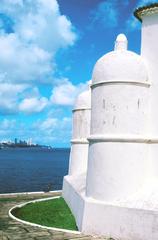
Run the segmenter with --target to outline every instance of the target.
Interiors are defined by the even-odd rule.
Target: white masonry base
[[[77,181],[77,176],[75,182],[70,175],[64,178],[63,190],[62,194],[65,200],[71,209],[75,217],[77,225],[80,231],[86,234],[97,235],[103,235],[107,237],[111,237],[115,239],[124,240],[150,240],[148,239],[157,240],[158,238],[158,208],[155,204],[154,198],[157,198],[155,191],[156,191],[157,187],[151,188],[149,195],[149,189],[144,190],[144,194],[146,195],[146,200],[151,203],[148,210],[145,201],[141,199],[142,191],[135,196],[131,200],[133,203],[133,207],[128,207],[131,206],[130,199],[126,201],[122,202],[108,203],[96,200],[89,197],[85,197],[84,183],[79,180],[82,179],[78,177],[78,184]]]
[[[68,205],[72,212],[75,218],[78,229],[81,229],[82,227],[82,223],[84,207],[84,202],[85,184],[85,178],[80,177],[82,176],[73,177],[75,176],[71,176],[67,175],[69,176],[65,176],[63,182],[63,188],[62,195],[64,199]]]
[[[80,231],[85,233],[103,235],[107,237],[111,237],[115,239],[126,240],[150,240],[148,239],[157,240],[158,238],[158,233],[157,229],[158,223],[158,211],[154,211],[141,209],[131,208],[120,206],[111,205],[107,203],[102,202],[102,203],[91,199],[85,198],[84,205],[84,212],[83,216],[82,227]]]

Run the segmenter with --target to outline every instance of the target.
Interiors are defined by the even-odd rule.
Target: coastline
[[[43,194],[47,195],[52,194],[61,194],[62,190],[54,190],[56,191],[43,192],[45,191],[30,192],[23,192],[9,193],[0,193],[0,198],[11,197],[25,196],[32,195],[36,195],[34,196]]]

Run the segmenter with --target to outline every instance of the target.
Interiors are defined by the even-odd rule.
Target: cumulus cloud
[[[26,135],[29,139],[30,136],[33,140],[33,141],[38,143],[39,141],[43,143],[44,144],[60,144],[60,146],[66,143],[66,144],[70,141],[71,131],[71,118],[67,117],[58,118],[54,117],[50,117],[48,116],[43,119],[44,120],[39,119],[33,124],[30,127],[29,131],[25,131]]]
[[[1,122],[1,129],[6,130],[10,128],[14,128],[16,123],[15,119],[11,120],[5,119]]]
[[[17,128],[16,124],[16,120],[15,119],[7,120],[9,119],[4,119],[0,121],[0,135],[1,141],[11,140],[10,139],[10,135],[16,132]]]
[[[1,0],[0,13],[4,14],[8,17],[13,20],[12,28],[12,32],[1,34],[0,39],[0,72],[5,73],[4,81],[14,82],[33,81],[43,81],[48,78],[48,75],[53,73],[55,64],[53,64],[55,54],[59,48],[65,47],[75,44],[76,36],[71,23],[66,16],[60,14],[59,7],[56,0],[41,0],[15,1]]]
[[[6,119],[0,120],[0,137],[1,141],[7,141],[11,140],[14,141],[15,137],[22,140],[26,140],[31,138],[33,143],[37,143],[41,144],[52,145],[58,144],[61,146],[68,143],[70,141],[71,129],[71,118],[65,117],[61,118],[61,119],[50,117],[45,117],[43,120],[39,119],[35,122],[33,123],[28,123],[27,125],[17,119],[12,119],[10,120]],[[12,139],[11,138],[12,135]]]
[[[3,36],[0,36],[0,72],[5,74],[0,80],[2,82],[7,82],[12,83],[14,82],[19,83],[35,81],[43,81],[46,76],[50,73],[52,68],[51,61],[51,55],[47,52],[35,45],[30,45],[26,46],[18,37],[15,33],[11,33]]]
[[[58,48],[63,47],[70,45],[73,45],[76,39],[76,35],[74,31],[73,32],[73,27],[71,23],[65,15],[61,15],[59,10],[59,6],[56,0],[33,0],[35,1],[30,0],[26,1],[24,0],[18,1],[14,1],[2,0],[0,7],[0,12],[7,14],[10,18],[14,19],[13,31],[18,35],[23,42],[31,44],[35,44],[39,47],[47,51],[55,52]]]
[[[49,118],[47,119],[42,122],[40,122],[40,124],[39,128],[43,131],[47,130],[51,130],[55,128],[56,127],[57,127],[58,120],[55,118]]]
[[[48,99],[44,97],[38,98],[33,97],[35,98],[27,98],[22,101],[19,105],[19,110],[23,112],[28,114],[37,113],[41,112],[47,105],[48,103]]]
[[[65,105],[69,106],[73,105],[76,98],[78,94],[85,90],[87,87],[87,83],[83,84],[83,83],[77,85],[73,85],[68,79],[65,79],[61,80],[59,85],[53,88],[52,94],[50,99],[53,104],[63,105],[63,106]]]
[[[0,9],[0,82],[1,86],[0,91],[0,96],[3,95],[0,101],[0,112],[3,113],[7,113],[16,112],[18,108],[21,111],[26,113],[39,112],[46,108],[47,103],[47,99],[41,96],[36,97],[32,95],[32,98],[25,96],[25,85],[29,85],[29,89],[34,88],[34,86],[38,84],[53,83],[53,74],[56,70],[55,55],[60,48],[64,48],[73,45],[77,37],[72,24],[68,18],[60,13],[59,6],[56,0],[13,0],[1,0]],[[8,92],[10,92],[7,99],[7,93],[4,98],[4,89],[8,83]],[[10,91],[10,88],[15,89],[19,86],[18,94],[13,91]],[[37,108],[33,110],[34,106],[38,106]],[[23,100],[19,98],[19,93],[22,99],[23,96]],[[18,107],[19,102],[20,102],[20,106]]]
[[[7,83],[0,83],[0,113],[3,114],[15,114],[17,112],[18,108],[18,100],[20,97],[21,92],[22,92],[28,87],[27,85],[23,85],[15,84],[15,85]]]

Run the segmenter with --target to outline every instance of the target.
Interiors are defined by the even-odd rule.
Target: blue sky
[[[50,145],[57,147],[69,147],[71,136],[71,112],[76,96],[81,92],[86,89],[87,83],[91,78],[93,67],[98,58],[105,54],[113,49],[115,39],[118,33],[125,33],[128,39],[129,50],[140,53],[140,32],[141,24],[133,16],[133,11],[136,7],[151,3],[153,1],[141,0],[69,0],[1,0],[0,9],[0,141],[14,140],[16,138],[26,140],[30,138],[36,143]]]

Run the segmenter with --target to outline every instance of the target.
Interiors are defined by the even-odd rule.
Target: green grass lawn
[[[66,203],[62,197],[59,198],[43,201],[42,202],[30,203],[21,208],[14,209],[12,212],[13,215],[23,220],[38,224],[43,225],[50,227],[53,227],[66,229],[73,230],[77,230],[77,226],[76,225],[75,220],[69,208]]]

